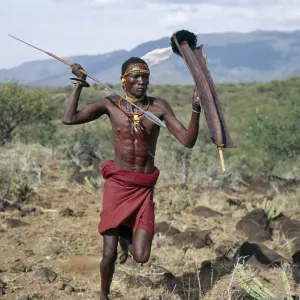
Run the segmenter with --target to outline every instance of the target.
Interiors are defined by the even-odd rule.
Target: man
[[[81,66],[75,63],[72,67],[72,72],[78,77],[78,81],[66,105],[63,123],[69,125],[80,124],[92,121],[105,114],[109,116],[111,124],[115,150],[114,159],[106,161],[101,167],[101,172],[105,179],[103,198],[103,204],[99,226],[99,232],[103,237],[103,255],[100,267],[101,275],[101,300],[108,299],[117,255],[118,241],[122,249],[121,263],[125,261],[129,251],[136,262],[146,263],[149,259],[154,231],[154,213],[153,190],[159,175],[159,171],[155,166],[154,162],[157,140],[161,128],[149,120],[137,109],[116,95],[107,97],[94,104],[89,105],[81,110],[77,109],[82,87],[86,85],[86,76],[80,72]],[[133,56],[122,64],[122,74],[121,79],[126,99],[134,103],[139,107],[152,113],[165,122],[167,128],[185,147],[192,148],[197,140],[199,125],[199,120],[201,109],[197,93],[194,89],[190,123],[187,129],[177,120],[168,102],[162,99],[147,96],[150,72],[148,66],[144,60]]]

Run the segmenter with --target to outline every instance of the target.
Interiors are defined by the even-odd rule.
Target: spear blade
[[[161,127],[166,127],[166,125],[157,117],[152,113],[148,111],[145,111],[144,116],[145,114],[145,117],[154,123],[160,126]]]

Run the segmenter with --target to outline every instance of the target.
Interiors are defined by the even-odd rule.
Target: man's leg
[[[115,262],[117,258],[117,247],[119,238],[117,229],[112,229],[103,235],[103,253],[102,260],[100,265],[101,279],[101,289],[100,300],[109,300],[108,295],[110,291],[110,288],[115,268]]]
[[[120,227],[119,225],[119,242],[121,249],[121,250],[118,254],[118,262],[122,264],[126,262],[128,257],[129,251],[129,245],[132,244],[132,240],[133,236],[132,232],[132,228],[128,226],[121,225]]]
[[[153,235],[151,234],[147,231],[143,229],[137,229],[133,236],[133,243],[129,245],[129,250],[135,261],[139,263],[146,263],[149,259],[150,256],[152,243]]]

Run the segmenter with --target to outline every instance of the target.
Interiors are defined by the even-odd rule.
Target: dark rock
[[[83,184],[85,181],[85,177],[89,178],[87,179],[96,178],[100,176],[98,172],[89,170],[87,171],[77,172],[73,174],[69,180],[71,182],[75,182],[81,184]]]
[[[259,177],[252,178],[250,182],[250,187],[249,185],[248,190],[257,193],[266,193],[269,189],[270,191],[270,181],[268,177],[266,176],[257,176]]]
[[[276,225],[277,227],[280,231],[280,235],[288,239],[292,239],[293,241],[293,252],[297,252],[300,248],[300,234],[299,236],[300,228],[300,221],[296,220],[293,220],[283,215],[276,220]]]
[[[36,211],[36,208],[32,207],[33,208],[23,209],[21,210],[20,215],[22,217],[29,215],[35,215]]]
[[[43,296],[37,293],[33,293],[35,294],[30,294],[25,296],[20,299],[21,300],[42,300],[43,298]]]
[[[0,278],[0,295],[5,295],[6,294],[7,284],[8,283],[3,282]]]
[[[35,273],[35,275],[40,282],[46,283],[50,283],[54,282],[57,277],[57,274],[55,272],[48,268],[42,267],[43,268],[39,268]]]
[[[26,257],[34,256],[35,254],[32,249],[27,249],[23,251],[25,252],[24,253]]]
[[[73,287],[68,285],[69,286],[66,286],[64,290],[66,294],[70,295],[71,294],[75,291]]]
[[[229,257],[233,257],[237,250],[240,246],[238,243],[230,240],[225,240],[215,248],[215,252],[217,256],[217,257],[221,257],[225,256]]]
[[[186,231],[175,235],[173,244],[176,246],[181,247],[191,245],[195,248],[197,248],[197,249],[212,245],[212,241],[209,235],[210,231],[206,230],[204,231]]]
[[[7,211],[11,211],[20,210],[20,204],[16,203],[17,202],[12,202],[5,200],[1,201],[0,202],[0,211],[2,212]]]
[[[229,198],[226,200],[226,201],[229,206],[233,206],[240,207],[242,206],[241,201]]]
[[[83,217],[85,212],[83,211],[79,211],[75,213],[74,216],[77,217]]]
[[[180,230],[170,225],[166,222],[160,222],[155,225],[155,232],[160,233],[162,233],[167,236],[173,236],[181,232],[180,231]]]
[[[57,281],[56,285],[55,286],[57,290],[64,290],[66,286],[67,286],[65,282],[61,281]]]
[[[15,228],[22,227],[30,225],[31,224],[22,221],[18,219],[11,218],[7,218],[4,222],[4,223],[6,227],[11,229]]]
[[[300,251],[299,249],[292,257],[292,271],[293,277],[296,283],[299,284],[300,282]]]
[[[64,208],[66,209],[62,209],[60,212],[60,215],[65,217],[74,216],[74,212],[73,210],[69,208]]]
[[[249,213],[238,222],[236,226],[236,230],[241,232],[247,237],[249,241],[256,242],[262,242],[270,239],[272,235],[272,232],[268,218],[264,210],[260,209],[255,209]]]
[[[227,257],[219,257],[214,261],[203,261],[200,268],[200,275],[199,273],[200,280],[201,290],[204,294],[210,290],[211,290],[218,280],[219,280],[224,276],[230,274],[234,268],[234,261],[230,259]]]
[[[143,286],[147,287],[151,287],[153,286],[153,282],[148,278],[143,276],[128,276],[127,279],[128,284],[132,286],[138,287]]]
[[[275,252],[271,250],[265,246],[260,244],[245,242],[241,246],[237,251],[234,257],[234,261],[242,263],[243,261],[249,265],[256,267],[263,267],[261,266],[270,267],[280,267],[284,261],[285,262],[287,260]]]
[[[197,206],[192,212],[192,214],[201,217],[208,218],[222,216],[224,215],[220,213],[203,206]]]

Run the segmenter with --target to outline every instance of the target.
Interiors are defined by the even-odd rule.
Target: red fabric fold
[[[155,168],[154,172],[150,174],[144,174],[116,167],[113,160],[107,160],[101,167],[101,173],[104,179],[105,179],[103,191],[103,201],[102,210],[100,214],[100,220],[98,228],[99,233],[102,234],[109,229],[116,228],[121,225],[124,225],[132,228],[134,233],[139,227],[147,231],[151,234],[154,234],[154,213],[153,190],[159,176],[159,169]]]

